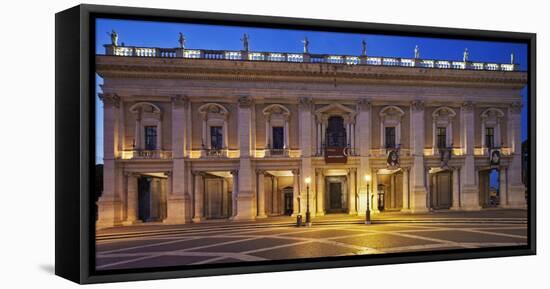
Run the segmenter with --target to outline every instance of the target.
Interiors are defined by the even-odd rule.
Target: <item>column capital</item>
[[[238,170],[231,170],[230,173],[231,175],[236,176],[238,175]]]
[[[265,173],[266,171],[262,169],[256,169],[256,173],[259,175],[265,175]]]
[[[165,170],[164,175],[168,177],[172,176],[172,171],[166,171]]]
[[[372,108],[372,103],[370,98],[362,98],[358,100],[357,105],[359,109],[359,110],[368,111]]]
[[[125,173],[124,171],[124,176],[129,177],[138,177],[139,175],[139,173],[126,171]]]
[[[247,96],[242,96],[238,98],[238,104],[240,108],[248,108],[252,105],[252,101],[251,97]]]
[[[422,100],[415,100],[411,101],[411,107],[413,110],[414,111],[424,111],[425,102]]]
[[[291,170],[291,171],[294,176],[295,176],[299,175],[300,171],[299,173],[299,169],[295,169]]]
[[[193,176],[204,176],[205,174],[205,172],[203,171],[193,171],[191,172]]]
[[[173,102],[174,107],[179,108],[181,107],[186,108],[188,107],[190,101],[187,95],[181,95],[177,94],[170,97],[172,104]]]
[[[311,109],[313,102],[312,98],[308,97],[300,97],[299,100],[300,107],[304,109]]]
[[[102,100],[105,106],[113,106],[117,108],[120,107],[120,103],[121,99],[120,98],[117,94],[106,93],[103,93],[99,94],[100,101],[101,100]]]
[[[465,112],[469,112],[473,111],[473,110],[475,106],[474,102],[470,101],[467,101],[463,102],[462,106],[462,110],[467,111]]]
[[[514,102],[510,104],[510,110],[512,113],[517,114],[521,113],[521,110],[523,106],[524,105],[520,102]]]

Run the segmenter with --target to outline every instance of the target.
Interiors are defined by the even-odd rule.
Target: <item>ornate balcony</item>
[[[160,150],[128,150],[122,152],[122,159],[159,159],[163,160],[172,158],[172,151]]]
[[[228,150],[226,149],[221,148],[219,149],[214,148],[206,149],[208,148],[203,148],[201,151],[201,157],[208,158],[227,158],[228,156]]]
[[[415,67],[440,69],[502,71],[518,71],[518,65],[514,63],[505,64],[503,63],[493,63],[469,61],[462,61],[427,59],[371,56],[361,55],[344,55],[322,54],[275,52],[262,52],[218,50],[175,48],[163,48],[145,47],[104,45],[106,55],[126,57],[180,58],[189,59],[204,59],[238,61],[287,62],[292,63],[324,63],[342,65],[362,65],[379,66],[402,67]]]

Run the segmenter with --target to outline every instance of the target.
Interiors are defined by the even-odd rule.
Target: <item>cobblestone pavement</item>
[[[396,214],[392,217],[376,218],[374,224],[368,225],[362,224],[362,218],[335,216],[327,218],[316,218],[312,227],[293,227],[291,218],[282,218],[250,223],[214,222],[185,225],[141,225],[129,227],[122,227],[97,231],[96,266],[97,270],[108,269],[135,268],[200,264],[241,262],[366,254],[382,254],[386,253],[471,248],[510,246],[527,244],[527,226],[524,213],[518,212],[503,215],[499,212],[482,216],[473,214],[461,215],[443,214],[427,217]]]

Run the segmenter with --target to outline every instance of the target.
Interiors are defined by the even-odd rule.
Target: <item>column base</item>
[[[105,201],[101,199],[98,203],[98,219],[96,222],[96,229],[106,228],[118,226],[122,226],[122,202],[117,200],[114,201],[110,200]]]
[[[259,219],[263,219],[267,218],[267,215],[263,214],[261,215],[257,215],[256,218]]]
[[[126,226],[138,224],[143,223],[143,221],[138,219],[139,220],[127,220],[122,222],[122,225]]]
[[[318,212],[317,211],[316,216],[324,216],[325,214],[325,212]]]
[[[238,215],[230,218],[231,221],[239,222],[242,221],[255,221],[256,219],[256,217],[252,216],[238,216]]]
[[[412,210],[408,208],[403,208],[399,211],[402,213],[412,213]]]
[[[409,209],[409,213],[416,214],[422,213],[426,213],[430,211],[428,208],[412,208],[414,209]]]
[[[463,208],[458,206],[453,206],[450,208],[448,208],[452,211],[459,211],[463,210]]]
[[[193,223],[199,223],[206,218],[202,217],[193,217],[192,220]]]

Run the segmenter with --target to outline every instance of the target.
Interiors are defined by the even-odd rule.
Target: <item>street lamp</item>
[[[367,184],[367,202],[366,217],[365,224],[369,225],[370,224],[371,224],[370,208],[370,204],[369,200],[370,198],[369,194],[370,188],[370,184],[371,176],[367,174],[364,177]]]
[[[309,187],[311,180],[311,178],[310,177],[306,177],[305,180],[307,191],[306,199],[307,197],[306,204],[307,208],[306,209],[306,226],[310,227],[311,225],[311,220],[309,204],[310,199],[309,194]]]

